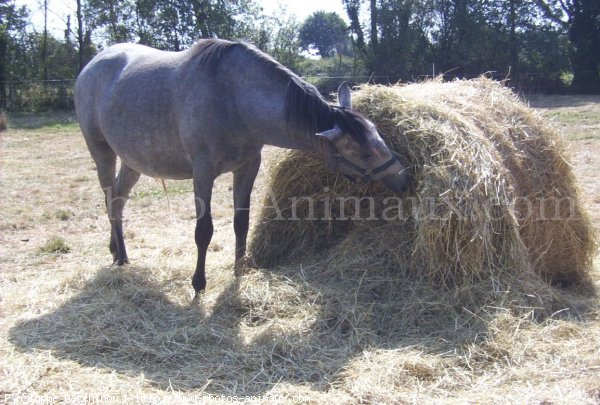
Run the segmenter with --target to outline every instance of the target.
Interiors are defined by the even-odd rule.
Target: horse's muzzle
[[[408,186],[411,181],[412,177],[409,173],[409,170],[405,169],[403,171],[396,174],[392,174],[381,178],[380,180],[387,188],[396,193],[402,193],[406,190]]]

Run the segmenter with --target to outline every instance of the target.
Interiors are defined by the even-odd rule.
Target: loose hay
[[[367,271],[370,277],[382,270],[405,280],[421,282],[458,294],[457,303],[466,296],[471,300],[480,293],[484,300],[515,287],[526,293],[543,290],[550,303],[555,298],[545,281],[574,283],[585,279],[595,250],[593,232],[587,216],[579,202],[574,178],[556,134],[540,117],[500,83],[481,78],[476,80],[442,83],[438,81],[395,87],[367,86],[354,93],[354,106],[375,122],[388,145],[402,156],[404,163],[417,169],[412,189],[403,196],[394,196],[381,185],[353,184],[331,172],[315,157],[303,152],[287,152],[273,165],[271,182],[260,217],[251,239],[249,250],[258,264],[264,266],[294,262],[310,263],[315,254],[331,275]]]

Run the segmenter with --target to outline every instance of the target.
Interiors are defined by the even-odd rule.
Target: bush
[[[309,82],[317,87],[322,94],[327,95],[335,92],[342,81],[346,81],[351,85],[355,85],[367,81],[368,77],[365,73],[366,69],[363,62],[359,59],[342,56],[343,57],[336,56],[336,57],[316,59],[305,59],[300,65],[301,75]]]
[[[73,98],[74,88],[74,81],[70,80],[59,81],[43,82],[39,81],[31,82],[13,82],[8,84],[7,95],[7,110],[14,112],[40,112],[58,110],[69,111],[74,109],[74,102]]]
[[[45,244],[40,247],[39,252],[43,254],[63,254],[71,252],[71,248],[62,237],[58,236],[54,236],[47,240]]]

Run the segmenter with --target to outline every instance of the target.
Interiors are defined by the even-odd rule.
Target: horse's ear
[[[343,135],[343,131],[337,126],[336,126],[332,129],[331,129],[321,132],[315,134],[316,136],[325,138],[326,139],[332,142],[336,141],[338,139]]]
[[[338,101],[340,105],[341,106],[345,108],[352,108],[351,91],[351,90],[347,82],[344,82],[339,86],[338,91]]]

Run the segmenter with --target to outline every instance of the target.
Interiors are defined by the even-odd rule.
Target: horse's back
[[[176,108],[173,104],[172,89],[177,69],[181,64],[181,53],[162,51],[136,44],[116,44],[99,53],[85,68],[78,77],[75,90],[75,103],[77,115],[83,134],[90,149],[96,144],[107,143],[120,158],[130,166],[141,172],[152,176],[181,178],[189,177],[189,166],[183,158],[185,154],[178,135],[175,120]]]
[[[83,110],[87,108],[102,107],[102,98],[107,96],[118,82],[124,73],[128,70],[135,69],[139,65],[147,63],[155,63],[168,56],[169,52],[165,52],[137,44],[124,43],[114,45],[107,48],[94,57],[81,72],[76,82],[75,91],[75,102],[77,110]]]
[[[103,50],[90,61],[78,76],[75,87],[75,104],[77,116],[85,136],[88,136],[86,132],[92,132],[92,128],[100,125],[99,120],[108,98],[112,93],[116,84],[123,72],[133,63],[151,53],[152,49],[134,44],[117,44]]]

